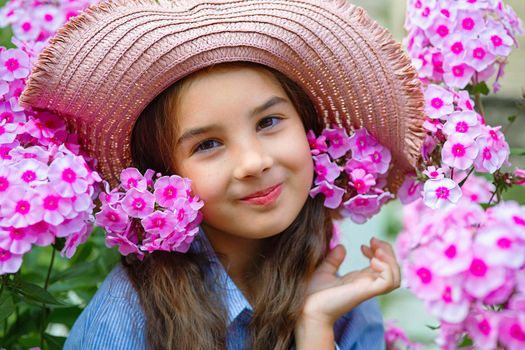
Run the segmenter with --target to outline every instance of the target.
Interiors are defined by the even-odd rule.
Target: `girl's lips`
[[[277,185],[273,186],[262,191],[257,192],[241,199],[241,201],[252,204],[260,205],[264,205],[272,203],[279,197],[282,191],[282,184]]]

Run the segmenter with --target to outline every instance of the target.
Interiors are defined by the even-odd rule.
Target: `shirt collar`
[[[253,309],[245,297],[225,270],[221,262],[220,262],[203,229],[200,227],[196,238],[191,245],[191,249],[195,252],[202,252],[207,253],[210,258],[212,267],[208,276],[211,280],[219,294],[224,296],[224,300],[228,315],[228,325],[232,323],[245,309],[253,313]]]

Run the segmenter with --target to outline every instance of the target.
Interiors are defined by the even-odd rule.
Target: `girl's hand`
[[[389,243],[373,238],[370,242],[370,246],[362,245],[360,250],[370,261],[370,266],[361,270],[350,272],[341,277],[335,276],[346,255],[346,250],[341,244],[330,252],[323,262],[314,273],[307,290],[307,297],[302,316],[303,321],[332,326],[336,320],[364,301],[378,295],[390,292],[400,286],[400,268],[397,262],[393,249]]]

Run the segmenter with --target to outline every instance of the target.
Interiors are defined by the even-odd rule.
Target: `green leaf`
[[[440,325],[436,326],[427,325],[425,326],[432,330],[436,330],[440,329]]]
[[[8,318],[15,310],[15,306],[11,294],[6,291],[4,291],[1,298],[0,299],[0,322],[1,322]]]
[[[515,148],[511,148],[510,151],[510,155],[515,156],[525,156],[525,149]]]
[[[59,301],[54,297],[47,291],[41,287],[37,285],[20,280],[9,283],[8,288],[15,292],[20,294],[25,297],[34,301],[51,305],[65,305],[65,303]]]
[[[52,274],[50,281],[52,283],[59,281],[64,281],[76,277],[80,277],[88,272],[95,270],[96,266],[95,262],[91,261],[89,262],[82,263],[73,266],[63,271]]]
[[[469,347],[473,345],[473,341],[468,336],[464,336],[461,342],[458,346],[458,348],[462,348]]]
[[[473,94],[475,94],[479,93],[486,96],[487,95],[490,93],[490,90],[487,85],[486,82],[483,81],[477,84],[478,85],[473,86],[472,90]]]
[[[517,115],[512,115],[507,118],[509,122],[509,123],[513,123],[517,118]]]
[[[44,333],[44,339],[48,345],[50,350],[62,350],[66,339],[65,337],[60,337],[49,335],[51,334]]]
[[[33,332],[39,332],[40,328],[40,324],[42,317],[42,308],[33,308],[21,313],[17,320],[11,325],[8,331],[4,337],[0,339],[0,345],[8,349],[15,348],[13,344],[17,343],[22,336],[29,334]]]

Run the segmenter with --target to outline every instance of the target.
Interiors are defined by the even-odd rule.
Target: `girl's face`
[[[243,67],[223,68],[210,71],[198,73],[185,82],[179,94],[174,113],[177,119],[176,171],[179,175],[192,179],[193,191],[206,203],[202,209],[205,227],[216,232],[243,238],[256,239],[269,237],[278,234],[288,227],[299,213],[307,198],[313,179],[313,163],[304,128],[300,117],[278,81],[272,74],[261,69]]]

